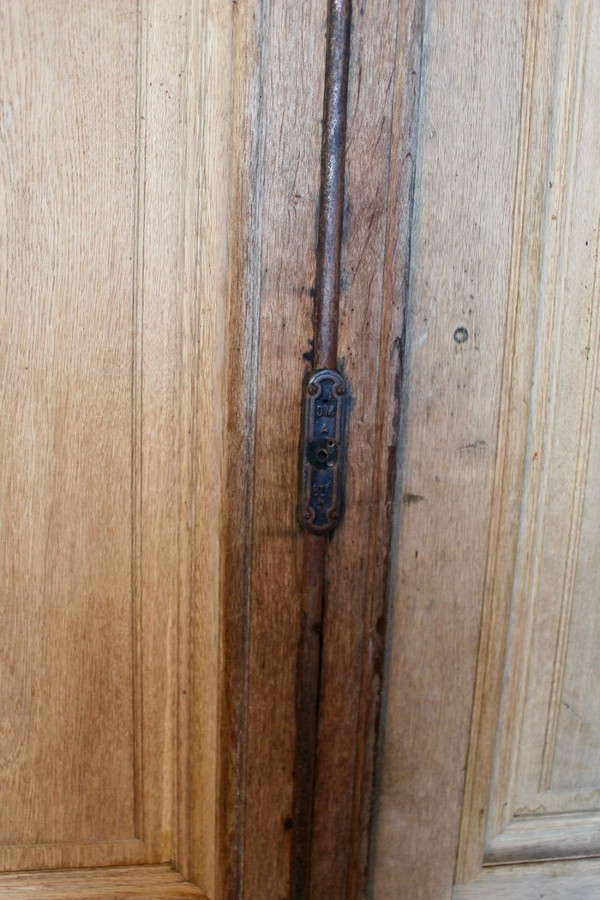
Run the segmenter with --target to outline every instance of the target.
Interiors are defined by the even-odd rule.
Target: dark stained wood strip
[[[414,159],[416,103],[418,97],[422,4],[419,0],[364,4],[355,18],[350,79],[351,91],[347,157],[347,213],[343,262],[344,285],[340,324],[340,353],[352,395],[348,442],[347,512],[329,550],[324,624],[321,708],[315,807],[311,900],[353,900],[363,895],[365,877],[387,599],[388,558],[395,473],[402,341],[409,252],[409,236]]]

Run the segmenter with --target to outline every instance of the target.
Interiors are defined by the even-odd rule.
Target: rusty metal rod
[[[349,55],[350,49],[351,0],[329,0],[329,8],[326,57],[319,221],[317,257],[315,311],[314,368],[337,368],[340,275],[344,198],[344,179]]]
[[[337,369],[341,250],[344,207],[344,178],[349,56],[352,0],[329,0],[327,29],[319,218],[316,275],[314,351],[314,369]],[[301,631],[297,680],[296,719],[297,725],[291,879],[291,900],[310,900],[310,876],[315,776],[317,757],[317,742],[322,645],[321,640],[324,599],[326,554],[330,535],[317,535],[306,532],[304,536],[304,550]]]

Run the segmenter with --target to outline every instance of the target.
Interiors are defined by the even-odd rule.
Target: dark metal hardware
[[[343,491],[343,446],[345,415],[346,385],[342,374],[325,368],[312,373],[305,383],[303,420],[300,498],[298,514],[301,525],[312,533],[319,534],[331,531],[337,526],[342,513]]]

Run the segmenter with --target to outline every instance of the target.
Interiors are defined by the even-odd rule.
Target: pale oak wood
[[[183,84],[182,109],[180,244],[181,264],[178,275],[182,314],[179,429],[182,475],[179,502],[187,537],[180,542],[179,567],[177,770],[176,798],[177,868],[213,899],[221,890],[220,857],[231,853],[232,837],[219,834],[218,819],[229,801],[220,790],[219,769],[235,737],[220,733],[220,706],[228,700],[227,657],[223,662],[222,625],[224,598],[220,585],[222,557],[226,543],[220,524],[229,501],[224,485],[226,385],[226,323],[229,294],[230,169],[235,165],[237,143],[232,138],[233,61],[232,56],[233,10],[218,0],[188,0],[185,12],[185,55],[181,73]]]
[[[417,175],[412,233],[401,438],[401,479],[397,501],[396,557],[381,785],[375,841],[374,894],[377,898],[449,900],[455,864],[484,580],[510,264],[510,226],[514,194],[526,13],[522,3],[489,4],[427,3],[425,9]]]
[[[488,837],[484,853],[484,860],[487,865],[511,862],[528,862],[549,859],[558,860],[572,858],[600,856],[600,814],[596,812],[583,812],[528,815],[520,815],[513,818],[498,834]]]
[[[12,874],[0,876],[0,895],[15,900],[26,900],[31,897],[41,900],[185,900],[193,898],[197,900],[207,900],[197,887],[188,883],[168,866],[139,866],[131,868],[117,868],[45,873]]]
[[[228,292],[227,266],[231,11],[207,2],[107,3],[96,4],[10,2],[2,6],[2,235],[2,409],[2,582],[5,619],[2,682],[2,865],[6,870],[176,860],[214,895],[220,846],[215,832],[218,701],[219,520],[224,394],[223,336]]]
[[[528,398],[529,420],[518,424],[513,411],[501,426],[517,441],[515,460],[528,453],[521,475],[513,469],[514,489],[502,484],[503,518],[511,517],[520,536],[519,554],[513,562],[499,549],[496,562],[497,584],[512,583],[511,606],[501,613],[502,593],[492,590],[488,600],[489,639],[508,658],[502,674],[502,658],[481,655],[481,685],[487,680],[486,708],[476,705],[474,740],[463,823],[464,838],[458,874],[462,882],[476,875],[482,856],[489,862],[593,855],[598,852],[598,717],[594,675],[597,565],[596,538],[598,465],[594,432],[598,350],[596,258],[600,195],[595,175],[597,168],[597,11],[594,4],[549,5],[531,30],[538,44],[533,82],[535,103],[527,165],[545,167],[543,181],[527,180],[526,227],[544,253],[523,257],[521,283],[539,304],[516,331],[514,356],[525,364],[522,378],[515,371],[510,390]],[[489,808],[487,830],[482,831],[480,807]]]
[[[529,342],[517,353],[509,351],[505,355],[501,420],[506,421],[510,416],[511,427],[499,429],[493,510],[491,518],[490,547],[498,550],[490,555],[485,591],[480,652],[485,659],[479,666],[472,723],[471,762],[467,774],[458,866],[458,880],[472,879],[479,870],[485,841],[481,826],[489,795],[489,785],[495,748],[495,726],[502,689],[502,677],[506,645],[503,638],[508,634],[511,590],[517,547],[520,504],[526,449],[522,436],[527,430],[532,372],[531,322],[535,319],[534,303],[538,293],[541,263],[538,234],[542,222],[546,191],[546,160],[549,136],[548,99],[545,85],[553,69],[545,57],[537,68],[536,42],[544,35],[547,52],[551,54],[556,44],[558,21],[543,14],[550,8],[531,5],[529,11],[522,97],[521,132],[514,217],[514,248],[511,272],[510,296],[517,298],[511,306],[505,341],[510,349],[519,334],[526,334]],[[530,145],[542,152],[530,153]],[[481,766],[473,766],[475,755]],[[490,603],[491,597],[497,597],[497,603]],[[553,28],[554,40],[549,38]]]
[[[40,851],[4,850],[4,866],[66,864],[64,850],[43,845],[95,841],[90,862],[105,842],[130,840],[130,851],[139,855],[136,768],[139,772],[140,734],[134,734],[130,708],[139,704],[137,601],[132,598],[133,536],[139,526],[138,510],[133,508],[131,457],[142,424],[132,410],[132,281],[140,274],[132,243],[136,188],[135,160],[138,28],[135,6],[104,5],[94,17],[65,16],[63,5],[49,3],[41,17],[36,5],[11,3],[3,6],[3,81],[14,110],[6,121],[3,235],[7,235],[3,272],[3,408],[11,428],[3,428],[3,601],[12,627],[3,634],[18,655],[6,668],[27,699],[15,704],[5,692],[3,720],[24,728],[28,738],[5,741],[3,839],[11,845],[41,845]],[[123,76],[120,92],[109,75],[116,70]],[[96,810],[103,794],[108,801],[100,818]],[[158,731],[153,741],[159,753],[163,737]],[[94,39],[104,51],[88,53]]]
[[[400,540],[416,537],[434,547],[446,569],[443,580],[430,560],[423,578],[403,566],[410,548],[401,546],[394,659],[391,664],[387,748],[396,746],[396,770],[384,769],[375,897],[471,898],[596,897],[600,889],[597,861],[496,867],[491,864],[598,855],[599,758],[596,671],[598,529],[597,376],[599,334],[597,264],[600,199],[598,184],[598,6],[593,3],[547,2],[514,11],[519,42],[497,45],[499,18],[471,34],[468,51],[486,39],[500,80],[506,58],[524,78],[500,94],[507,120],[500,144],[520,149],[502,170],[516,189],[505,232],[490,218],[475,241],[464,240],[470,259],[454,255],[457,270],[502,265],[503,278],[489,281],[483,304],[486,328],[497,327],[496,350],[481,357],[474,370],[490,394],[477,396],[467,380],[438,386],[431,409],[442,395],[448,411],[430,423],[420,422],[414,411],[426,386],[426,365],[435,366],[426,348],[409,355],[406,478],[401,490],[411,507],[429,504],[430,494],[421,488],[423,474],[412,454],[419,427],[432,443],[420,446],[425,465],[442,470],[450,482],[461,479],[461,467],[452,459],[458,398],[466,398],[472,418],[486,415],[496,463],[491,507],[479,484],[472,500],[455,503],[445,522],[436,516],[445,503],[438,496],[428,508],[429,521],[413,524],[410,510],[401,514]],[[452,251],[452,226],[446,221],[447,248],[430,254],[437,227],[424,236],[423,252],[415,242],[420,236],[421,199],[433,197],[425,189],[417,204],[413,265],[429,261],[431,274],[412,274],[416,299],[427,278],[437,284]],[[498,94],[468,101],[481,120],[471,135],[474,157],[482,166],[489,151],[485,128],[489,101],[498,109]],[[459,600],[461,591],[478,616],[483,593],[483,614],[464,803],[461,792],[478,636],[477,624]],[[464,82],[450,80],[453,89],[425,84],[424,109],[466,91]],[[443,126],[454,160],[465,139],[450,118]],[[424,177],[433,178],[428,159],[439,166],[450,155],[429,150],[427,144],[420,151]],[[475,524],[483,538],[463,560],[460,547]],[[474,208],[481,223],[499,197],[501,191]],[[438,209],[457,193],[438,181]],[[460,806],[463,814],[456,875],[453,870]],[[462,450],[487,452],[479,439],[466,443]],[[436,846],[435,866],[427,856],[427,841]],[[446,648],[434,637],[444,622]],[[443,317],[447,296],[432,307]],[[414,641],[423,657],[419,664],[411,645]],[[454,535],[453,553],[447,551],[450,532]],[[409,480],[417,472],[421,480],[415,488]],[[443,607],[459,618],[451,622]],[[445,25],[458,28],[459,17]]]

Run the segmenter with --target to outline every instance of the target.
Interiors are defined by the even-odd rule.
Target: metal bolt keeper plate
[[[345,424],[347,389],[345,380],[340,373],[326,368],[310,373],[304,384],[303,411],[301,447],[301,478],[298,517],[302,527],[315,534],[331,532],[338,524],[342,515],[343,501],[344,428]]]

